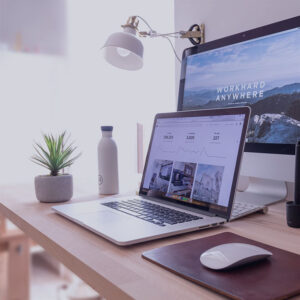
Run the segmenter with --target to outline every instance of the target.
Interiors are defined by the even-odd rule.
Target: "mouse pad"
[[[229,232],[223,233],[199,239],[167,246],[148,251],[143,253],[142,257],[188,280],[211,289],[230,298],[237,299],[261,300],[270,299],[284,299],[300,293],[300,255],[285,251]],[[245,243],[258,246],[274,253],[270,258],[252,263],[229,270],[221,271],[215,271],[202,266],[199,259],[201,254],[208,249],[221,244],[234,242]]]

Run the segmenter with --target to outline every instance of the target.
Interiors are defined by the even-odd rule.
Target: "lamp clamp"
[[[188,38],[193,45],[203,44],[205,41],[205,26],[203,23],[199,25],[197,24],[192,25],[189,29],[189,30],[181,34],[180,38]]]
[[[123,28],[128,28],[128,27],[136,30],[137,32],[138,30],[139,20],[137,16],[130,16],[127,21],[126,24],[120,26]]]

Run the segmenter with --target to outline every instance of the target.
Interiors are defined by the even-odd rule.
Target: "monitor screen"
[[[143,181],[141,185],[141,192],[149,196],[162,197],[192,204],[198,206],[215,208],[226,212],[229,203],[235,171],[237,167],[238,155],[242,143],[243,129],[246,133],[247,120],[244,114],[240,114],[204,116],[182,117],[158,118],[155,123],[144,172]]]
[[[209,43],[207,48],[200,46],[192,51],[188,51],[184,58],[179,97],[179,110],[188,110],[233,107],[242,105],[251,107],[251,114],[249,126],[246,138],[247,144],[246,150],[257,152],[283,153],[290,154],[300,134],[300,18],[294,18],[289,20],[270,25],[254,30]]]

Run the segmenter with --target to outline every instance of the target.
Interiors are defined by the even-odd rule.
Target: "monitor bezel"
[[[185,49],[182,55],[182,61],[180,78],[179,87],[178,100],[178,104],[177,111],[184,111],[183,106],[184,87],[185,83],[186,63],[188,56],[215,49],[234,44],[265,36],[268,35],[295,28],[300,27],[300,16],[292,18],[267,25],[229,36],[205,43],[200,45]],[[248,152],[263,153],[278,154],[295,155],[295,144],[282,144],[260,143],[246,143],[245,147],[245,151]]]
[[[186,111],[166,113],[160,113],[156,115],[153,123],[152,132],[150,140],[143,173],[139,191],[139,196],[148,196],[149,198],[162,199],[166,201],[175,203],[179,205],[191,207],[199,210],[199,213],[205,211],[209,213],[223,218],[229,221],[231,214],[234,199],[235,195],[237,182],[243,154],[244,150],[246,133],[248,127],[251,109],[246,106],[239,106],[241,107],[227,108],[206,109],[200,110]],[[167,118],[175,118],[192,117],[209,116],[232,115],[238,115],[241,114],[245,115],[244,122],[241,134],[241,137],[236,160],[236,164],[235,168],[231,187],[230,196],[227,208],[224,211],[224,207],[210,203],[205,203],[205,206],[203,206],[170,198],[166,196],[156,194],[152,196],[143,187],[146,173],[148,166],[148,162],[151,151],[152,145],[156,124],[158,119]]]

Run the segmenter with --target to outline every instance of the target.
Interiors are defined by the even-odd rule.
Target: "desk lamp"
[[[170,33],[166,33],[162,34],[152,29],[148,22],[140,16],[130,16],[126,24],[121,26],[123,28],[123,32],[117,32],[110,35],[102,49],[104,50],[104,56],[107,62],[119,68],[127,70],[137,70],[143,67],[143,43],[137,38],[136,34],[143,38],[148,37],[154,38],[155,37],[161,37],[166,38],[169,42],[177,59],[181,62],[169,37],[176,38],[188,38],[193,45],[196,45],[204,43],[204,24],[199,25],[195,24],[190,27],[188,31],[181,31]],[[139,26],[140,19],[148,28],[148,31],[140,31]]]

